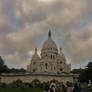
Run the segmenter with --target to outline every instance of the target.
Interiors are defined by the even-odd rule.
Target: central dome
[[[51,35],[51,31],[49,31],[48,36],[48,41],[47,39],[43,45],[41,52],[41,56],[44,57],[48,55],[49,54],[56,54],[57,55],[58,54],[58,50],[55,42],[52,40]]]
[[[46,40],[44,44],[43,43],[43,47],[42,50],[47,49],[57,49],[57,47],[55,43],[52,39],[47,39],[49,40]]]

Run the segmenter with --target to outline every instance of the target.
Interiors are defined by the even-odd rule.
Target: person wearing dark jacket
[[[79,89],[78,84],[75,84],[74,89],[73,87],[73,92],[79,92]]]
[[[56,89],[54,85],[52,85],[50,91],[51,92],[56,92]]]
[[[62,84],[62,88],[63,92],[67,92],[67,90],[64,84]]]
[[[50,89],[48,85],[46,85],[45,88],[45,92],[49,92]]]

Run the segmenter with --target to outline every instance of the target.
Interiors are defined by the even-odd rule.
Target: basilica
[[[66,59],[62,51],[62,48],[58,49],[56,43],[53,41],[51,31],[49,31],[48,34],[48,38],[44,43],[42,47],[40,57],[37,52],[37,48],[35,48],[34,55],[32,57],[30,65],[27,66],[27,71],[31,73],[40,74],[56,74],[69,73],[71,70],[71,64],[67,64]]]
[[[56,44],[53,40],[51,35],[51,31],[49,31],[48,34],[48,38],[44,43],[41,50],[41,54],[39,55],[38,56],[37,48],[35,48],[35,50],[34,55],[33,55],[31,60],[30,65],[27,66],[27,72],[22,74],[18,73],[17,74],[13,74],[9,73],[10,74],[4,74],[0,75],[1,80],[0,81],[3,83],[11,83],[19,79],[23,81],[25,83],[30,83],[35,80],[39,80],[41,83],[46,82],[51,82],[53,80],[57,80],[55,81],[66,83],[68,81],[73,83],[77,81],[79,75],[75,74],[73,74],[69,71],[71,71],[71,64],[67,64],[66,58],[65,57],[62,51],[62,48],[58,49]]]

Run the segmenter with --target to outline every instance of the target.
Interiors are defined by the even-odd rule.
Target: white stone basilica
[[[37,53],[37,49],[35,49],[35,52],[33,56],[32,55],[32,59],[30,65],[27,66],[27,70],[28,72],[21,74],[20,73],[14,74],[8,73],[10,74],[4,74],[0,75],[1,80],[0,81],[3,83],[11,83],[19,79],[23,81],[25,83],[30,83],[35,80],[39,80],[41,83],[46,82],[51,82],[53,80],[58,80],[56,81],[66,83],[68,81],[73,83],[77,81],[79,75],[78,74],[74,74],[70,73],[71,69],[71,65],[66,63],[66,59],[63,53],[62,54],[62,49],[61,47],[59,52],[58,49],[55,43],[52,39],[51,34],[51,33],[49,30],[48,36],[48,40],[46,40],[42,48],[41,52],[41,56],[40,57]]]
[[[36,47],[35,52],[33,56],[32,57],[31,64],[27,66],[27,71],[31,73],[34,73],[41,74],[39,73],[44,74],[44,73],[51,74],[61,74],[67,72],[69,73],[71,70],[71,64],[67,64],[66,61],[66,59],[63,53],[62,54],[62,49],[61,47],[59,52],[57,46],[55,43],[52,39],[51,35],[51,31],[49,31],[48,36],[48,41],[47,39],[43,45],[41,52],[41,56],[40,57],[37,53],[37,49]]]

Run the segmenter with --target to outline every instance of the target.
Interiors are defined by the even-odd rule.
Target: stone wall
[[[24,82],[30,83],[34,80],[37,79],[41,82],[47,82],[53,80],[58,80],[60,82],[66,83],[67,81],[74,82],[75,80],[76,78],[77,80],[77,76],[68,74],[60,75],[52,75],[38,74],[29,74],[19,75],[15,75],[11,74],[13,75],[2,75],[1,78],[1,82],[5,83],[9,84],[7,83],[13,83],[11,82],[15,81],[19,79],[23,81]]]

